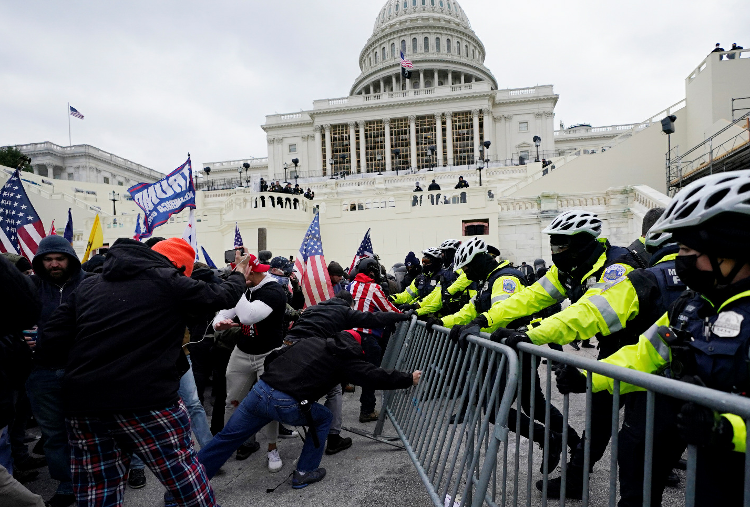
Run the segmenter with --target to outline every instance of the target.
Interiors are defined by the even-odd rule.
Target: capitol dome
[[[361,52],[359,62],[361,73],[352,86],[350,95],[360,95],[486,81],[496,90],[498,85],[491,72],[484,66],[485,48],[472,29],[466,14],[456,0],[389,0],[382,8],[376,17],[373,32]],[[405,80],[401,78],[400,51],[414,64],[411,79]]]

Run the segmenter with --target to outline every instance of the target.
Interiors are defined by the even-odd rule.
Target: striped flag
[[[234,239],[234,248],[238,248],[243,246],[243,242],[239,229],[237,221],[236,223]]]
[[[372,257],[374,256],[372,244],[370,236],[370,229],[368,229],[361,243],[359,248],[356,253],[349,270],[350,273],[359,260],[366,257]]]
[[[294,271],[301,285],[306,302],[305,307],[315,305],[332,297],[333,290],[323,252],[319,221],[319,214],[316,214],[306,233],[298,253],[295,259]]]
[[[401,67],[402,67],[406,69],[413,69],[413,64],[411,60],[405,59],[405,56],[403,52],[400,52],[401,63]]]
[[[21,182],[18,169],[16,170],[0,191],[0,253],[8,252],[22,255],[31,260],[36,253],[39,243],[46,235],[40,218],[30,201]]]
[[[69,106],[70,111],[70,115],[83,120],[84,119],[84,115],[79,112],[78,110],[71,106]]]
[[[187,224],[183,233],[182,239],[189,243],[193,249],[195,253],[195,261],[199,261],[198,250],[197,235],[197,231],[194,212],[194,208],[189,210],[189,219]]]
[[[55,225],[54,223],[55,221],[53,218],[52,222],[48,236],[57,235]]]

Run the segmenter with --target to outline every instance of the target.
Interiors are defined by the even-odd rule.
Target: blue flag
[[[68,213],[68,220],[65,229],[64,234],[64,238],[72,244],[74,235],[73,230],[73,221],[72,217],[71,208],[69,208]]]
[[[142,233],[140,215],[139,213],[137,216],[136,222],[136,226],[134,234],[133,239],[140,241]]]
[[[201,245],[201,251],[202,251],[205,262],[210,268],[214,269],[218,269],[214,262],[211,259],[205,250]]]
[[[234,241],[234,248],[238,248],[244,245],[240,233],[237,221],[236,223]]]
[[[156,227],[166,222],[170,216],[181,211],[185,208],[195,208],[195,190],[192,175],[191,161],[189,157],[185,163],[160,180],[152,184],[142,183],[135,185],[128,190],[136,203],[144,212],[144,237],[150,236]]]

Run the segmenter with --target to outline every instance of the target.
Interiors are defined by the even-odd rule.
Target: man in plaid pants
[[[44,345],[49,353],[67,355],[68,361],[63,380],[63,400],[71,452],[73,487],[79,507],[106,507],[122,505],[127,475],[132,455],[136,452],[181,506],[216,506],[212,489],[191,442],[189,416],[177,393],[181,374],[189,368],[180,348],[189,314],[231,307],[239,300],[245,288],[247,262],[243,260],[223,284],[210,284],[189,278],[195,256],[193,249],[183,239],[171,238],[158,243],[151,249],[136,240],[118,239],[110,250],[101,275],[86,279],[48,321],[49,336]]]

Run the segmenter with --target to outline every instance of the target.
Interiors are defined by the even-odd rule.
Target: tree
[[[25,172],[33,172],[31,164],[31,159],[25,155],[19,150],[11,145],[6,147],[0,148],[0,165],[2,165],[13,169],[18,168]]]

